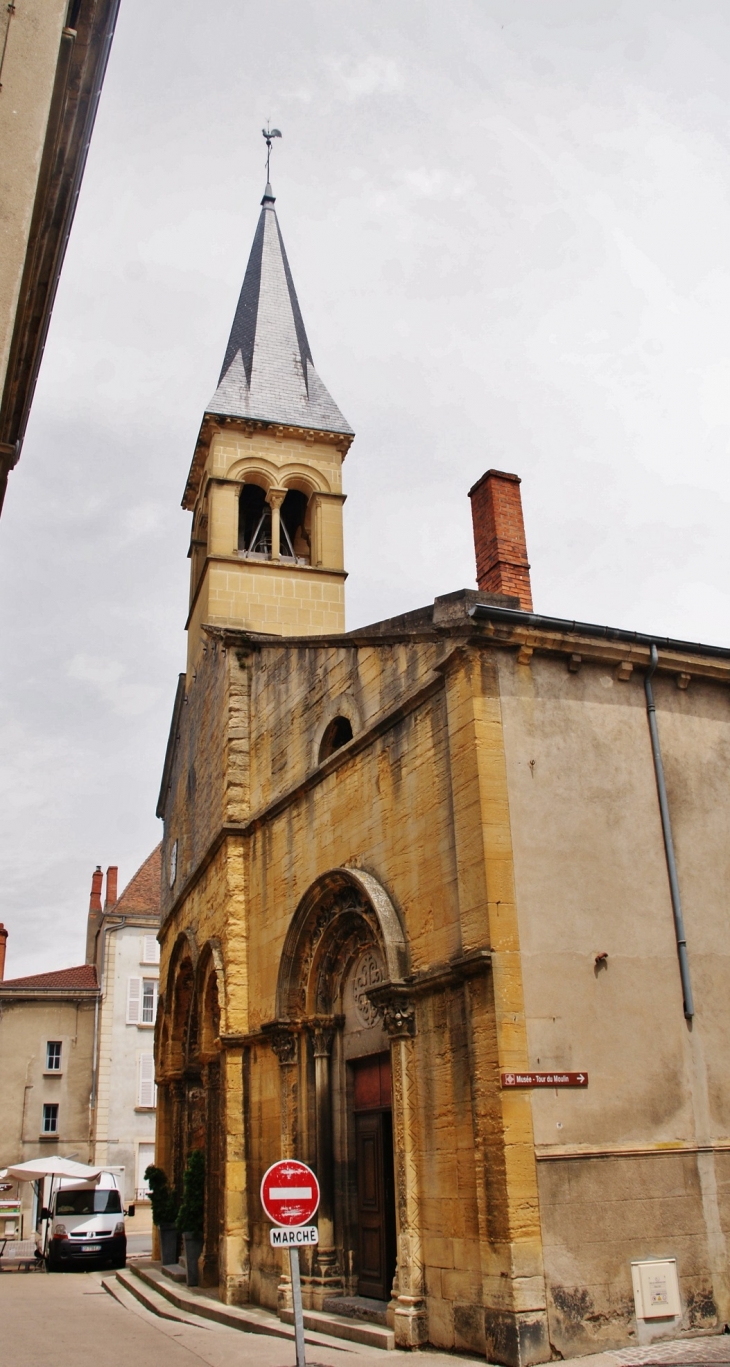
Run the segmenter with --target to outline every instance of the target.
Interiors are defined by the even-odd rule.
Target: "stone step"
[[[323,1311],[355,1319],[363,1320],[383,1326],[387,1326],[387,1302],[361,1296],[332,1296],[324,1298]]]
[[[186,1283],[186,1269],[184,1265],[180,1263],[165,1265],[160,1266],[162,1273],[170,1280],[180,1283]]]
[[[130,1297],[139,1305],[161,1318],[180,1323],[205,1323],[202,1318],[175,1311],[166,1299],[154,1289],[135,1276],[131,1270],[118,1270],[115,1274],[102,1278],[102,1285],[109,1294],[127,1308],[132,1308],[129,1304]]]
[[[213,1296],[208,1289],[183,1286],[165,1276],[157,1264],[130,1268],[123,1274],[117,1272],[117,1277],[130,1278],[148,1290],[142,1294],[152,1293],[149,1308],[158,1313],[157,1306],[161,1298],[168,1308],[172,1305],[182,1312],[180,1318],[189,1317],[217,1322],[244,1332],[264,1334],[290,1341],[294,1339],[293,1323],[284,1322],[274,1313],[253,1305],[243,1306],[224,1305]],[[305,1312],[305,1337],[307,1342],[324,1347],[341,1348],[343,1338],[353,1339],[352,1333],[342,1332],[338,1316],[318,1315],[317,1319],[323,1322],[309,1325],[306,1317],[315,1312]],[[359,1329],[363,1334],[372,1331],[373,1326],[357,1325],[343,1318],[341,1323],[349,1329]],[[373,1344],[370,1339],[356,1338],[353,1340],[379,1347],[382,1343]],[[141,1299],[137,1289],[132,1293]]]
[[[367,1346],[392,1351],[395,1347],[394,1332],[387,1327],[327,1311],[304,1310],[303,1315],[305,1329],[318,1331]],[[293,1325],[294,1320],[293,1311],[281,1310],[280,1317],[285,1323]],[[337,1298],[328,1298],[330,1302]]]

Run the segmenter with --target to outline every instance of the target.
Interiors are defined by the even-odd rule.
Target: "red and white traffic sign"
[[[502,1072],[501,1077],[502,1089],[540,1087],[586,1087],[588,1083],[588,1074],[584,1072]]]
[[[266,1214],[273,1224],[284,1226],[297,1226],[307,1224],[317,1210],[320,1198],[319,1184],[315,1174],[308,1166],[294,1159],[284,1159],[273,1164],[264,1175],[261,1185],[261,1200]]]

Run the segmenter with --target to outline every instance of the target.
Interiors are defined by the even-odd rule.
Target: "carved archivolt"
[[[385,890],[372,876],[359,870],[340,868],[322,876],[305,894],[293,918],[282,953],[277,991],[277,1017],[281,1022],[331,1015],[337,1011],[343,981],[355,961],[370,964],[370,973],[377,958],[382,965],[381,980],[401,982],[408,970],[407,946],[401,922]],[[362,1009],[369,1013],[371,1005],[362,994]],[[368,950],[373,958],[367,961]]]

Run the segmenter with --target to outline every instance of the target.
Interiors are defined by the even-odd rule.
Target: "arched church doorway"
[[[296,912],[282,953],[277,1000],[278,1018],[270,1040],[282,1064],[282,1116],[289,1127],[288,1150],[313,1164],[320,1182],[319,1243],[309,1274],[304,1279],[304,1293],[313,1308],[333,1307],[331,1297],[357,1295],[388,1302],[395,1293],[398,1239],[410,1238],[405,1190],[397,1200],[393,1108],[396,1093],[400,1112],[399,1134],[403,1135],[404,1088],[392,1084],[391,1059],[395,1047],[399,1081],[403,1076],[401,1040],[385,1025],[389,1014],[371,998],[374,991],[400,991],[408,969],[405,937],[393,907],[380,885],[362,871],[335,870],[310,889]],[[297,1076],[307,1078],[304,1090],[295,1089]]]

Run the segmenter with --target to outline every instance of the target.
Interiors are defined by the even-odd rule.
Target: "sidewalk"
[[[198,1367],[295,1367],[294,1345],[285,1341],[246,1333],[208,1322],[204,1327],[155,1316],[136,1303],[121,1305],[102,1288],[102,1274],[90,1272],[49,1276],[42,1272],[30,1276],[9,1272],[1,1276],[2,1330],[0,1337],[0,1367],[36,1367],[53,1362],[53,1367],[120,1367],[120,1363],[131,1362],[140,1367]],[[730,1364],[730,1335],[719,1335],[624,1349],[571,1360],[564,1367],[668,1367]],[[427,1350],[417,1355],[399,1352],[388,1353],[343,1342],[342,1348],[307,1345],[307,1367],[419,1367],[457,1367],[468,1364],[484,1366],[484,1358]]]

